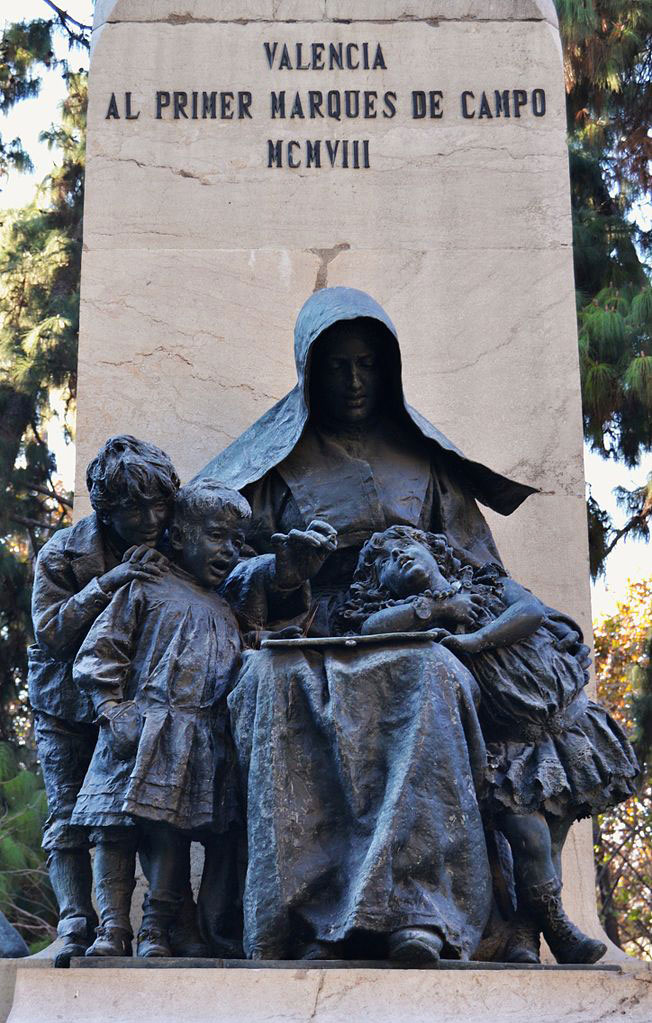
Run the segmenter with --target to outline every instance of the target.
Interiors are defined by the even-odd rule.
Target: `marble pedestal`
[[[218,967],[214,961],[204,961],[201,969],[184,968],[177,960],[126,968],[105,964],[102,968],[36,969],[19,965],[16,974],[14,1003],[7,1023],[178,1023],[182,1020],[205,1023],[443,1023],[560,1023],[600,1023],[604,1020],[623,1020],[629,1023],[648,1023],[652,1016],[652,966],[633,962],[625,967],[537,967],[505,968],[494,965],[458,964],[457,968],[402,969],[378,968],[379,964],[331,964],[329,969],[297,963]]]

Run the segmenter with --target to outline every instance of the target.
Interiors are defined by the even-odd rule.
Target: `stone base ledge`
[[[180,965],[180,960],[145,964],[136,960],[118,965],[104,963],[94,968],[75,966],[68,970],[36,969],[17,965],[15,991],[9,1023],[175,1023],[186,1019],[196,1023],[425,1023],[560,1023],[596,1023],[617,1018],[632,1023],[648,1023],[652,1018],[652,965],[630,961],[624,966],[514,968],[495,964],[458,964],[425,969],[381,968],[379,963],[366,968],[358,964],[263,963],[221,967],[218,961],[203,960],[199,970]]]

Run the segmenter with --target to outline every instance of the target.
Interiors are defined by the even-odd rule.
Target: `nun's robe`
[[[302,941],[354,942],[361,934],[385,936],[402,926],[429,926],[442,937],[447,957],[469,959],[480,940],[491,907],[491,880],[478,802],[486,755],[476,712],[478,687],[459,661],[442,647],[416,642],[368,649],[316,651],[250,651],[230,700],[232,726],[246,791],[249,862],[244,896],[246,953],[256,957],[285,958],[300,954]],[[292,391],[201,472],[240,489],[253,505],[253,526],[248,540],[259,553],[269,552],[272,533],[306,527],[312,518],[324,518],[338,530],[338,547],[312,582],[311,632],[330,634],[336,611],[351,580],[360,547],[372,533],[399,523],[445,532],[452,543],[479,564],[500,559],[476,499],[507,515],[534,491],[464,457],[448,440],[404,401],[400,376],[400,356],[394,326],[381,308],[365,293],[336,287],[315,293],[299,315],[295,336],[298,383]],[[333,323],[362,317],[375,320],[395,369],[394,388],[377,420],[358,428],[332,430],[310,416],[310,363],[313,344]],[[237,610],[251,621],[251,609],[245,599]],[[250,597],[256,586],[239,585]]]

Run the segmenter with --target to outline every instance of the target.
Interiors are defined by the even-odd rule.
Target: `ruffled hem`
[[[135,826],[135,821],[127,814],[123,812],[107,811],[103,811],[95,809],[90,806],[85,806],[79,803],[73,816],[73,823],[84,828],[130,828]]]
[[[141,803],[137,800],[127,798],[124,804],[124,810],[139,821],[165,824],[177,830],[188,832],[217,829],[219,823],[211,806],[204,808],[194,806],[191,813],[178,812],[163,809],[145,801]],[[170,805],[174,805],[171,796]]]
[[[597,704],[591,703],[579,720],[560,735],[547,737],[536,743],[505,741],[488,744],[487,795],[487,811],[490,819],[494,819],[506,811],[521,814],[539,811],[556,817],[578,819],[591,816],[623,801],[635,792],[639,768],[632,748],[621,729],[605,710]]]

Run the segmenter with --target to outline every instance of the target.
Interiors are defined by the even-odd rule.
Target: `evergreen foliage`
[[[50,21],[39,19],[29,22],[23,22],[7,26],[0,40],[0,114],[5,114],[20,100],[38,95],[41,82],[38,72],[41,67],[50,67],[53,61],[52,26]],[[24,171],[32,169],[31,160],[23,147],[20,139],[5,140],[0,132],[0,177],[5,176],[10,168]]]
[[[643,454],[652,450],[652,293],[647,258],[652,246],[652,232],[638,228],[633,216],[648,202],[652,176],[652,140],[649,136],[652,107],[652,3],[648,0],[557,0],[565,56],[579,338],[586,440],[600,454],[635,468]],[[609,515],[590,498],[588,508],[592,574],[603,574],[607,555],[624,536],[648,539],[652,504],[644,484],[627,495],[618,495],[629,517],[624,528],[616,531]]]
[[[46,440],[53,390],[62,396],[72,416],[74,411],[81,255],[87,87],[86,75],[64,70],[68,91],[59,125],[41,134],[56,154],[57,164],[29,206],[7,214],[0,228],[0,495],[0,732],[0,739],[26,740],[30,720],[25,710],[26,647],[31,635],[29,604],[34,558],[53,530],[69,523],[72,500],[53,479],[54,463]],[[21,58],[27,95],[37,91],[34,68],[42,61],[43,28],[39,25],[32,62]],[[14,26],[23,40],[31,38],[25,26]],[[21,92],[14,82],[12,96]]]
[[[43,824],[47,815],[47,806],[44,787],[40,775],[21,766],[12,745],[0,741],[0,909],[17,928],[33,951],[49,943],[56,935],[57,907],[50,885],[40,844]]]

